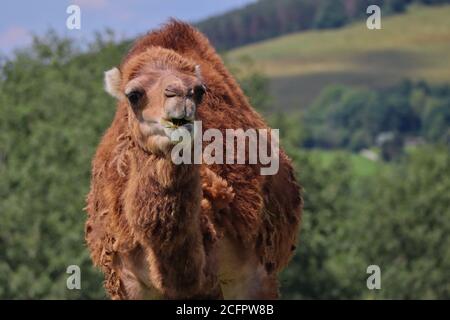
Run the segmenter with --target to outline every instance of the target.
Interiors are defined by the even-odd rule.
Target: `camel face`
[[[168,153],[176,142],[171,137],[176,130],[185,129],[193,136],[194,122],[196,118],[197,107],[200,103],[205,92],[205,87],[201,80],[199,67],[195,65],[188,70],[181,70],[167,61],[161,61],[155,56],[151,61],[145,52],[136,65],[125,66],[126,70],[132,70],[132,72],[121,72],[117,69],[113,69],[105,73],[105,82],[107,91],[126,102],[129,112],[129,125],[132,132],[139,145],[148,151]]]
[[[183,128],[192,134],[193,128],[193,123],[196,118],[196,109],[199,102],[204,91],[201,83],[195,76],[169,71],[164,71],[155,79],[156,72],[150,71],[142,74],[133,79],[126,85],[125,94],[127,98],[130,109],[134,116],[131,125],[135,127],[135,130],[139,130],[139,138],[142,144],[146,145],[150,149],[156,148],[166,152],[172,144],[171,136],[174,131]]]

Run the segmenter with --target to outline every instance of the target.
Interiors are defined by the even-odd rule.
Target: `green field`
[[[259,67],[271,78],[271,94],[275,97],[276,107],[286,110],[292,110],[306,106],[317,96],[323,87],[332,84],[340,84],[380,88],[394,84],[406,78],[416,80],[424,79],[432,83],[450,82],[450,5],[433,7],[411,6],[406,13],[390,17],[382,17],[382,30],[368,30],[365,21],[359,21],[339,30],[315,31],[297,33],[250,45],[229,52],[230,61],[241,56],[248,56],[255,60]]]

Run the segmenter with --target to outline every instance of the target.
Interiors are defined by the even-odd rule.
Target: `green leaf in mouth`
[[[171,127],[179,127],[188,124],[192,123],[193,122],[184,118],[178,119],[173,118],[169,120],[164,120],[162,121],[164,126]]]

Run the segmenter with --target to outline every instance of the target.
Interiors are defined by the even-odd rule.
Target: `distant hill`
[[[325,29],[342,27],[352,21],[365,17],[366,9],[369,5],[375,4],[382,7],[383,15],[403,12],[409,4],[416,2],[427,4],[450,3],[450,0],[276,0],[260,0],[242,8],[230,11],[221,15],[214,16],[197,23],[197,27],[204,32],[218,49],[225,50],[298,31],[314,29]]]
[[[337,84],[382,88],[396,83],[406,78],[417,80],[423,79],[433,83],[450,82],[450,4],[436,7],[412,6],[403,14],[382,19],[382,30],[368,30],[364,21],[357,22],[338,30],[315,31],[301,32],[246,46],[230,51],[227,57],[232,61],[240,56],[250,56],[271,79],[271,94],[276,98],[275,104],[280,108],[290,110],[304,107],[310,103],[326,85]]]

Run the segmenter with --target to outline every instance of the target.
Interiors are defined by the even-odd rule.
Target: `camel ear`
[[[206,89],[206,84],[205,84],[203,79],[200,65],[196,65],[195,68],[195,74],[198,79],[201,83],[201,85],[203,89],[203,91],[206,91],[207,87]]]
[[[197,64],[195,67],[195,74],[198,79],[203,83],[203,78],[201,73],[201,69],[200,65]]]
[[[104,77],[104,84],[106,92],[107,92],[112,96],[118,99],[122,99],[125,95],[120,91],[121,79],[121,74],[120,70],[116,67],[113,68],[105,72]]]

